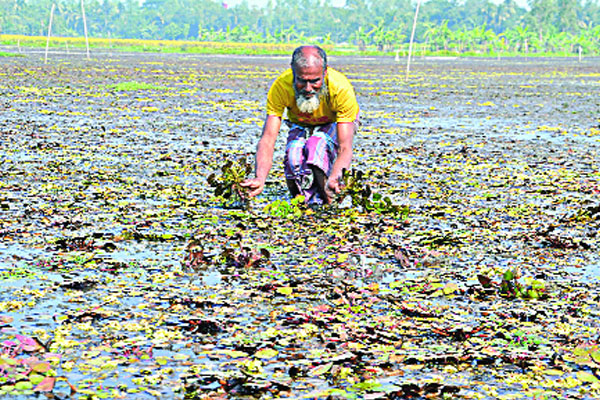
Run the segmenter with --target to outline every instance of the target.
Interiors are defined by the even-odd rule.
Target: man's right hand
[[[261,193],[264,189],[266,178],[271,168],[275,143],[281,124],[281,117],[270,115],[266,118],[263,128],[263,132],[257,147],[256,162],[256,168],[255,173],[258,177],[247,179],[239,184],[243,187],[248,188],[248,198],[254,197]]]
[[[256,196],[261,193],[264,189],[265,183],[265,181],[260,179],[261,178],[253,178],[251,179],[247,179],[239,184],[241,185],[241,186],[249,189],[248,193],[248,198],[251,198]]]
[[[341,178],[337,178],[332,176],[327,179],[325,186],[325,192],[327,199],[328,204],[332,203],[338,194],[340,194],[344,186],[341,183]]]

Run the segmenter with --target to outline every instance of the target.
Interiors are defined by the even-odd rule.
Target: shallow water
[[[83,391],[140,398],[183,398],[180,388],[188,374],[226,378],[205,380],[200,393],[233,397],[324,397],[334,388],[356,398],[377,393],[359,385],[377,383],[380,390],[393,392],[406,383],[458,385],[464,398],[475,392],[484,398],[523,393],[522,387],[506,377],[526,378],[531,369],[522,370],[511,357],[516,350],[530,350],[516,344],[515,332],[524,331],[543,342],[530,352],[531,362],[540,369],[563,368],[564,377],[586,369],[572,361],[558,367],[550,365],[548,353],[554,351],[567,357],[575,346],[563,335],[568,327],[573,340],[590,344],[598,324],[597,284],[600,276],[596,214],[585,211],[597,203],[598,179],[597,60],[509,60],[417,59],[409,82],[392,59],[332,57],[332,64],[347,74],[356,87],[364,122],[355,140],[354,166],[372,173],[371,187],[412,210],[407,224],[372,214],[347,215],[348,200],[337,213],[306,215],[298,221],[269,217],[261,209],[274,200],[289,200],[281,169],[284,135],[280,135],[268,187],[246,213],[223,209],[213,198],[205,179],[229,157],[252,156],[263,117],[262,103],[269,83],[287,64],[287,57],[229,57],[158,55],[113,55],[110,60],[55,59],[45,68],[35,56],[0,60],[6,71],[27,67],[29,75],[2,76],[4,119],[0,124],[2,193],[0,199],[0,307],[12,321],[4,323],[2,340],[21,334],[62,342],[53,349],[63,356],[55,372]],[[504,271],[518,268],[525,278],[542,277],[550,297],[538,300],[477,295],[480,274],[499,282]],[[271,259],[253,267],[232,266],[217,261],[225,248],[236,254],[268,248]],[[107,85],[134,80],[169,88],[129,93],[110,91]],[[185,263],[190,238],[197,238],[210,258],[191,269]],[[588,385],[558,389],[556,396],[573,394],[596,395]],[[254,377],[235,390],[219,381],[240,379]],[[450,362],[443,357],[457,353],[472,357],[463,363]],[[276,349],[278,356],[261,358],[255,355],[262,349]],[[63,380],[54,393],[65,396],[70,390]],[[472,328],[481,328],[481,335],[464,341]],[[288,389],[259,389],[265,381]],[[332,372],[317,373],[332,358]],[[339,368],[355,368],[347,380]],[[361,360],[343,361],[349,351]],[[486,353],[498,359],[489,368]],[[262,374],[250,369],[259,360]],[[393,252],[406,251],[406,260]],[[544,388],[539,380],[530,387]]]

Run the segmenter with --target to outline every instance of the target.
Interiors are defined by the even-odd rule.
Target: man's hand
[[[325,185],[325,195],[326,193],[328,203],[332,202],[337,194],[339,194],[343,190],[342,177],[343,170],[349,168],[352,157],[352,145],[355,128],[355,123],[337,123],[337,132],[339,145],[338,154],[333,166],[332,167],[330,176]]]
[[[247,179],[239,184],[243,187],[248,188],[247,196],[250,198],[257,196],[264,190],[265,182],[268,174],[271,168],[275,143],[281,124],[281,118],[279,117],[270,115],[266,118],[261,138],[257,146],[256,163],[256,178]]]
[[[327,197],[327,203],[330,204],[335,198],[337,194],[341,193],[343,186],[340,182],[340,178],[334,177],[330,177],[327,181],[325,185],[325,193]]]
[[[265,183],[265,181],[258,178],[253,178],[251,179],[247,179],[240,183],[240,186],[245,187],[249,189],[247,194],[249,199],[250,198],[254,197],[261,193],[264,189]]]

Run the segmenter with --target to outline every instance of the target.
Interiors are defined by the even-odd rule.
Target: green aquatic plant
[[[164,86],[160,86],[142,82],[132,81],[126,81],[128,82],[123,82],[115,84],[112,84],[105,86],[109,89],[116,91],[128,91],[149,90],[168,90],[169,88]]]
[[[0,359],[0,395],[21,396],[31,396],[38,392],[49,393],[53,391],[55,383],[58,379],[67,380],[65,376],[57,376],[56,368],[60,361],[62,354],[49,352],[49,343],[43,343],[39,338],[16,334],[14,340],[5,340],[1,343],[2,347],[2,355]]]
[[[29,278],[35,277],[35,272],[23,267],[15,267],[7,270],[0,271],[0,281],[7,280]]]
[[[263,211],[275,217],[285,218],[289,219],[298,218],[302,216],[305,209],[306,209],[305,200],[305,196],[297,196],[289,201],[284,200],[276,200],[266,206]]]
[[[483,288],[486,293],[490,294],[497,290],[499,295],[509,298],[534,299],[544,299],[548,297],[548,289],[546,283],[541,280],[528,277],[521,278],[521,272],[517,269],[508,269],[501,274],[501,279],[499,284],[493,282],[492,278],[482,275],[478,275],[478,279]]]
[[[212,173],[207,179],[210,186],[214,188],[214,196],[222,198],[222,206],[230,208],[247,208],[249,198],[247,195],[248,189],[240,185],[251,172],[253,168],[251,163],[244,157],[237,160],[227,160],[220,168],[221,174]]]
[[[345,169],[342,172],[342,183],[343,189],[338,198],[338,202],[342,202],[346,197],[350,197],[352,206],[359,206],[368,212],[374,212],[378,214],[391,216],[395,218],[399,218],[403,219],[407,217],[409,213],[409,208],[405,206],[394,205],[389,197],[373,192],[369,184],[367,183],[368,175],[361,171],[353,169],[349,171]]]

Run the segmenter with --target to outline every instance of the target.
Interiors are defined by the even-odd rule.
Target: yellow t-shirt
[[[300,125],[309,126],[320,125],[335,122],[354,122],[359,112],[359,108],[353,88],[347,78],[340,72],[328,67],[325,82],[328,88],[328,95],[322,99],[319,108],[312,114],[301,113],[296,105],[293,81],[293,73],[291,68],[282,73],[273,83],[268,93],[267,100],[267,115],[282,117],[287,108],[287,118],[292,122]]]

